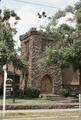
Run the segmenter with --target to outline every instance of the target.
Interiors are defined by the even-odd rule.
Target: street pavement
[[[74,111],[80,111],[81,113],[81,109],[77,108],[78,109],[42,109],[30,110],[7,110],[4,112],[9,113],[39,113],[42,112],[40,113],[45,112],[60,112],[67,111],[65,112]],[[0,110],[0,114],[1,113],[4,111]]]

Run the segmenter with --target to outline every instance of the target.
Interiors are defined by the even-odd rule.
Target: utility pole
[[[4,79],[3,92],[3,118],[5,115],[5,107],[6,103],[5,105],[6,101],[6,87],[7,75],[7,67],[6,63],[3,67],[4,75]]]

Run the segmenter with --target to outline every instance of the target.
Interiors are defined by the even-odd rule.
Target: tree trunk
[[[15,103],[15,68],[14,66],[14,70],[13,81],[13,103]]]

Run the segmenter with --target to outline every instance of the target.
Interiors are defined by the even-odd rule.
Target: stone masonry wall
[[[29,86],[36,87],[40,89],[40,84],[43,77],[43,76],[48,75],[51,77],[52,81],[52,93],[57,93],[59,90],[61,86],[62,82],[60,69],[59,69],[55,66],[51,66],[47,68],[43,69],[40,69],[38,66],[38,60],[43,57],[45,56],[45,51],[47,47],[53,47],[54,45],[54,39],[49,38],[47,35],[41,32],[39,32],[34,29],[31,30],[31,31],[24,36],[24,40],[22,40],[22,42],[25,41],[26,44],[26,41],[29,41],[29,57],[28,64],[29,62],[28,73],[28,77],[27,86]],[[25,52],[27,50],[22,50]],[[25,49],[25,47],[23,48]],[[26,53],[22,53],[24,54]]]

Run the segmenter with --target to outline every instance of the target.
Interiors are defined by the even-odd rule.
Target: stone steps
[[[57,101],[63,103],[71,103],[80,102],[76,99],[63,97],[62,95],[52,94],[41,94],[40,96],[49,100],[53,101]]]
[[[60,101],[65,99],[63,96],[54,94],[41,94],[40,96],[47,99],[56,101]]]

